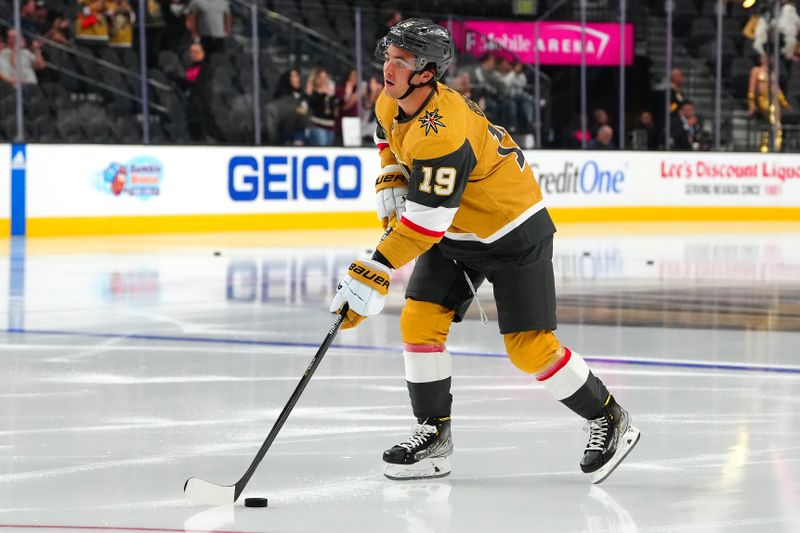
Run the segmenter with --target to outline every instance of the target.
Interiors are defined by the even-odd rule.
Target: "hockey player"
[[[451,322],[460,322],[473,298],[473,289],[486,280],[492,282],[500,328],[510,360],[521,370],[534,375],[557,400],[588,421],[589,439],[579,466],[596,483],[606,478],[638,442],[639,436],[628,415],[578,354],[563,346],[555,336],[556,314],[552,254],[554,227],[533,174],[520,149],[502,127],[490,123],[478,106],[438,81],[454,57],[453,39],[446,29],[427,20],[411,19],[399,23],[377,44],[376,55],[383,62],[384,88],[376,103],[377,130],[375,135],[384,171],[377,179],[378,213],[386,230],[371,259],[355,259],[332,302],[331,311],[338,311],[346,301],[350,307],[342,327],[351,327],[382,310],[393,270],[416,258],[400,320],[406,379],[414,415],[418,423],[409,438],[384,452],[385,475],[393,480],[443,477],[450,473],[451,435],[451,357],[445,346]]]

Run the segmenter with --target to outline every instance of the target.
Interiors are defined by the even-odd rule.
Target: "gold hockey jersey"
[[[400,164],[410,182],[405,212],[399,222],[386,233],[377,249],[396,269],[437,243],[444,254],[454,259],[474,258],[489,254],[513,255],[531,247],[554,232],[555,228],[542,200],[540,188],[520,149],[504,129],[491,123],[476,104],[443,84],[438,84],[438,91],[434,91],[414,116],[404,116],[397,101],[381,94],[375,105],[377,124],[375,139],[380,150],[383,165]]]

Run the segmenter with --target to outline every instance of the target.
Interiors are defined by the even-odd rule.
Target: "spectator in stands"
[[[671,100],[670,109],[670,113],[673,117],[686,100],[682,91],[683,80],[684,80],[682,71],[678,68],[673,68],[671,72],[670,102]]]
[[[401,12],[396,9],[389,9],[384,16],[384,23],[376,29],[375,36],[373,42],[377,42],[387,35],[390,28],[394,26],[403,19]]]
[[[461,70],[448,81],[447,85],[452,89],[456,91],[463,96],[472,100],[472,95],[471,76],[469,70]]]
[[[614,134],[612,128],[607,125],[603,125],[598,129],[596,137],[587,143],[587,149],[594,150],[612,150],[616,149],[613,139]]]
[[[779,86],[776,79],[773,79],[771,90],[769,81],[771,76],[770,67],[772,60],[769,55],[761,55],[760,63],[751,69],[747,96],[748,100],[748,116],[757,116],[771,126],[776,125],[776,150],[780,152],[782,144],[782,128],[781,123],[782,109],[789,110],[791,107]],[[769,132],[763,132],[759,151],[764,152],[769,151]]]
[[[175,51],[183,49],[184,44],[189,40],[188,30],[186,23],[186,3],[182,0],[160,0],[162,7],[162,12],[164,19],[164,31],[161,37],[161,48]]]
[[[366,92],[366,83],[359,83],[358,76],[356,69],[350,68],[342,83],[337,86],[336,95],[341,104],[341,116],[346,117],[354,117],[358,116],[359,103]]]
[[[43,34],[46,29],[41,27],[35,17],[36,9],[36,0],[25,0],[21,3],[20,12],[20,24],[23,32],[37,34]]]
[[[203,46],[199,43],[192,43],[189,49],[190,65],[186,68],[183,79],[179,80],[181,85],[185,90],[187,106],[187,120],[190,137],[194,142],[206,142],[210,136],[217,137],[215,124],[209,108],[211,97],[211,70],[206,58]]]
[[[225,47],[225,42],[231,34],[232,26],[232,18],[228,0],[190,0],[186,8],[186,26],[191,36],[193,42],[200,42],[208,54],[223,52]]]
[[[501,56],[495,60],[494,75],[499,82],[500,88],[498,95],[498,122],[506,124],[510,131],[531,131],[534,120],[534,107],[533,97],[525,91],[527,84],[527,78],[523,71],[522,64],[516,57],[512,62],[507,56]]]
[[[584,142],[588,143],[591,142],[592,137],[590,129],[583,129],[583,122],[581,117],[579,114],[573,116],[571,125],[565,125],[562,136],[564,140],[564,147],[572,149],[578,149],[582,147]],[[587,126],[590,122],[587,117]]]
[[[382,76],[382,72],[378,71],[371,75],[367,85],[367,89],[362,100],[362,129],[363,135],[362,139],[363,143],[369,146],[374,146],[374,140],[373,136],[376,128],[375,103],[383,88]]]
[[[672,149],[677,150],[698,150],[700,147],[700,142],[701,132],[699,120],[695,112],[694,105],[691,100],[685,100],[683,104],[673,116],[670,131],[672,139]]]
[[[86,46],[104,46],[108,44],[109,38],[109,28],[106,14],[106,10],[105,0],[81,0],[78,13],[75,24],[75,39],[77,43]]]
[[[70,23],[59,15],[50,20],[48,16],[48,12],[45,0],[24,0],[21,6],[20,14],[21,16],[21,27],[24,33],[44,36],[61,44],[68,44],[68,40],[65,35]]]
[[[165,11],[169,5],[169,0],[134,0],[134,10],[137,15],[139,14],[138,5],[140,1],[145,1],[145,19],[145,37],[147,45],[147,64],[152,68],[158,68],[158,53],[165,48],[163,40],[165,27]],[[175,42],[175,46],[172,50],[178,50],[183,49],[179,42]],[[138,26],[134,36],[134,43],[138,44]],[[185,33],[185,20],[181,20],[182,33]]]
[[[504,124],[512,132],[517,132],[519,126],[517,103],[516,99],[512,97],[513,89],[513,83],[515,76],[510,60],[502,55],[495,59],[495,68],[493,74],[496,80],[499,89],[498,96],[498,100],[503,104],[499,106],[497,116],[497,122]]]
[[[590,127],[590,134],[592,138],[597,138],[599,134],[600,129],[606,126],[610,126],[610,120],[608,114],[606,110],[602,108],[596,108],[592,114],[592,119]]]
[[[69,19],[65,17],[59,12],[49,13],[45,0],[35,0],[35,11],[34,18],[38,26],[42,30],[38,32],[47,38],[55,42],[66,46],[71,44],[69,37],[69,30],[71,23]]]
[[[512,63],[512,67],[514,75],[511,82],[511,95],[516,101],[519,114],[520,129],[524,131],[532,131],[535,119],[535,99],[533,95],[528,92],[528,84],[527,77],[524,71],[524,64],[516,57]]]
[[[341,123],[341,117],[359,117],[359,107],[361,106],[363,97],[366,92],[366,82],[359,83],[357,69],[350,68],[340,84],[336,84],[336,97],[340,104],[340,114],[336,121],[335,132],[342,132]]]
[[[496,60],[494,55],[487,53],[479,58],[479,63],[475,68],[472,74],[472,84],[473,100],[481,107],[491,120],[496,118],[499,102],[500,90],[497,78],[494,73],[496,65]]]
[[[302,89],[302,81],[300,73],[297,69],[292,68],[281,75],[277,82],[273,101],[266,106],[266,117],[265,124],[267,132],[267,139],[270,144],[301,146],[305,144],[305,132],[307,125],[309,108],[307,98]]]
[[[6,83],[13,84],[15,81],[13,77],[7,77],[4,72],[2,61],[0,61],[0,82]],[[0,39],[0,58],[3,58],[3,53],[5,49],[5,43],[3,39]]]
[[[771,8],[768,6],[764,6],[760,8],[756,23],[753,29],[753,49],[757,52],[759,56],[768,55],[765,46],[769,39],[769,34],[771,14]]]
[[[307,92],[310,114],[309,126],[307,134],[308,144],[314,146],[330,146],[334,144],[336,119],[340,111],[340,104],[335,94],[335,85],[325,69],[320,68],[313,71],[307,82]]]
[[[791,66],[790,62],[795,61],[797,57],[797,36],[800,31],[800,17],[798,14],[793,0],[781,0],[782,4],[777,23],[777,28],[781,35],[783,44],[780,51],[783,58],[787,63],[786,65],[787,69]]]
[[[38,85],[36,71],[45,68],[45,62],[41,52],[41,41],[37,40],[33,41],[30,49],[26,47],[26,39],[22,36],[17,36],[15,29],[8,29],[7,34],[6,45],[0,54],[0,78],[16,86],[18,79],[24,85]],[[16,49],[18,45],[20,49],[19,79],[17,75],[17,58]]]
[[[131,48],[133,43],[133,25],[136,20],[136,16],[128,0],[107,0],[107,13],[110,19],[109,30],[109,46],[116,48]]]
[[[652,113],[648,111],[642,111],[635,129],[644,132],[646,145],[646,149],[650,150],[654,150],[658,149],[659,143],[660,133],[655,125]]]

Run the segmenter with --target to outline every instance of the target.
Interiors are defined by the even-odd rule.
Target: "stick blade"
[[[192,501],[199,503],[216,506],[221,505],[232,504],[236,501],[235,492],[235,486],[222,486],[214,484],[199,478],[192,477],[186,481],[184,489],[185,496]]]

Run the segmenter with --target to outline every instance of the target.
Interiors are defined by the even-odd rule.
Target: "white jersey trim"
[[[462,241],[479,242],[485,244],[489,244],[495,242],[523,224],[527,220],[535,214],[545,208],[545,202],[541,200],[530,207],[513,220],[494,233],[484,238],[482,238],[473,233],[466,233],[446,232],[444,237],[451,240]]]
[[[437,232],[445,232],[451,225],[456,213],[457,208],[438,207],[430,207],[406,200],[406,209],[403,215],[409,221],[430,231]]]

